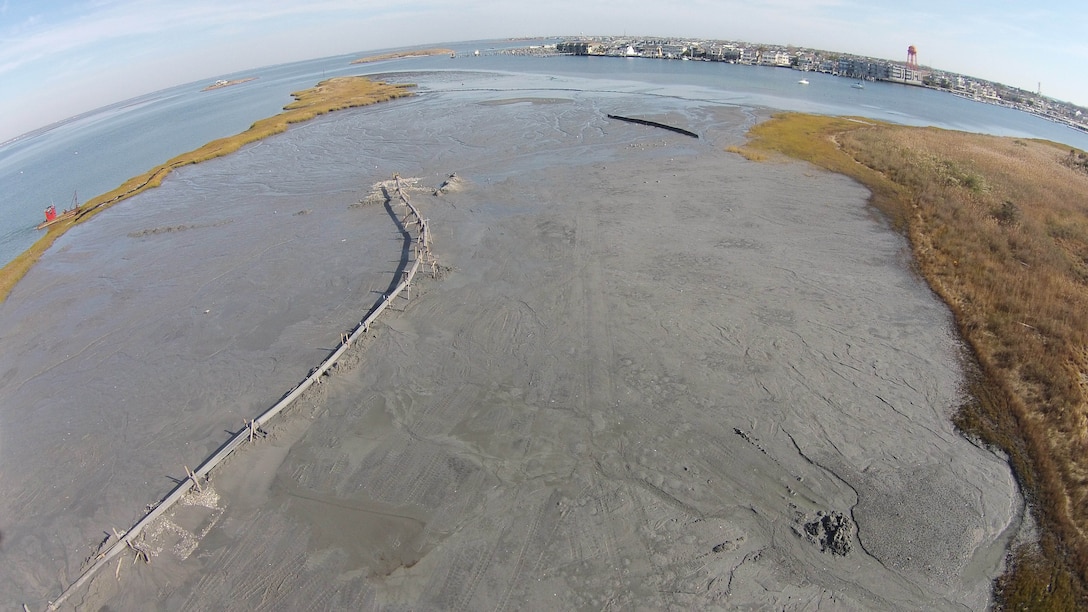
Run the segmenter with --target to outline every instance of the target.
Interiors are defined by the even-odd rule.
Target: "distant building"
[[[807,53],[799,53],[796,57],[796,69],[804,71],[813,71],[818,70],[819,66],[815,54],[806,52]]]
[[[886,68],[887,72],[887,80],[894,82],[917,85],[923,85],[923,77],[922,72],[898,63],[889,63]]]
[[[764,64],[779,67],[787,67],[791,65],[791,57],[789,53],[781,50],[776,50],[772,52],[764,54]]]
[[[710,60],[715,61],[738,62],[741,57],[741,52],[735,45],[727,44],[713,44],[705,49],[705,57]]]
[[[591,41],[564,41],[556,45],[556,49],[558,53],[563,53],[575,55],[589,55],[598,53],[600,47],[599,43]]]
[[[688,45],[682,43],[668,42],[658,46],[656,50],[657,54],[655,57],[667,59],[677,59],[686,55],[689,49]]]
[[[886,63],[871,61],[860,58],[839,58],[837,73],[841,76],[863,80],[887,80],[888,76],[888,67]]]

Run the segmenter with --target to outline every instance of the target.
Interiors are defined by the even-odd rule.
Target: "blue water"
[[[42,233],[34,229],[48,204],[67,209],[76,193],[80,202],[115,188],[125,180],[214,139],[242,132],[256,120],[276,114],[291,100],[290,92],[310,87],[323,78],[352,74],[404,73],[426,93],[448,96],[452,102],[476,99],[491,92],[614,91],[660,99],[665,107],[669,98],[717,104],[838,115],[854,115],[911,125],[925,125],[1006,136],[1042,138],[1088,150],[1088,134],[1019,111],[966,100],[935,91],[886,83],[866,83],[863,90],[853,89],[848,79],[791,70],[704,62],[598,57],[534,57],[488,54],[488,49],[521,46],[527,43],[484,41],[441,45],[458,51],[457,59],[442,56],[350,65],[356,54],[268,67],[171,88],[103,108],[42,133],[19,139],[0,148],[0,266],[28,248]],[[207,92],[200,90],[213,80],[257,76],[255,81]],[[811,83],[805,87],[796,82],[804,75]],[[470,56],[478,48],[482,56]]]

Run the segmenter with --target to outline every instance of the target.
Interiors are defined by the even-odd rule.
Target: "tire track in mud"
[[[513,591],[519,582],[528,548],[534,540],[546,507],[546,502],[533,513],[528,527],[525,531],[525,535],[519,548],[516,560],[513,564],[513,568],[511,576],[505,580],[506,585],[498,604],[494,608],[495,612],[501,612],[506,609]],[[547,499],[551,500],[555,496],[555,492]]]
[[[590,434],[604,426],[604,415],[613,409],[613,381],[611,375],[611,367],[615,359],[615,349],[611,329],[611,321],[604,297],[604,281],[597,245],[602,239],[595,214],[580,207],[575,224],[576,232],[573,264],[580,272],[575,275],[570,297],[572,313],[575,317],[577,334],[574,340],[582,345],[589,366],[581,369],[577,378],[580,393],[577,402],[578,412],[591,421]]]
[[[469,409],[469,394],[474,388],[462,384],[454,393],[443,396],[435,401],[429,402],[420,414],[416,415],[412,424],[406,428],[414,436],[422,438],[447,434],[465,415]]]
[[[632,510],[637,516],[661,515],[660,511],[647,509],[643,500],[645,495],[682,516],[701,517],[704,513],[650,481],[650,475],[635,477],[616,463],[631,459],[630,453],[637,446],[652,446],[654,442],[631,433],[676,431],[677,424],[669,406],[686,394],[683,381],[664,376],[657,393],[650,391],[647,405],[639,402],[621,407],[616,403],[613,373],[618,365],[611,327],[611,313],[606,298],[611,284],[604,276],[601,254],[596,246],[603,238],[593,208],[579,208],[575,224],[578,233],[571,266],[578,270],[571,284],[568,300],[573,326],[570,341],[584,350],[586,367],[575,373],[577,399],[571,402],[591,424],[590,437],[596,437],[590,454],[597,458],[598,470],[593,476],[592,513],[574,513],[566,518],[573,523],[566,528],[574,545],[570,554],[585,561],[592,561],[606,571],[623,566],[626,561],[621,551],[632,546],[638,551],[632,557],[648,559],[649,544],[645,537],[634,533],[618,534],[616,520]],[[607,588],[607,602],[632,601],[617,590],[618,584]],[[618,494],[631,499],[621,510],[611,507],[607,500]],[[697,445],[712,447],[722,441],[706,438],[698,440]],[[650,472],[661,472],[662,466],[647,465],[643,458],[639,463]],[[603,481],[617,482],[621,489],[605,490]]]
[[[236,545],[221,548],[207,563],[207,567],[218,568],[222,571],[203,572],[186,599],[182,609],[197,609],[207,604],[205,597],[210,593],[225,593],[232,594],[252,609],[260,609],[271,591],[275,591],[274,585],[295,574],[305,563],[305,555],[301,552],[291,556],[272,555],[267,545],[266,533],[275,532],[286,534],[290,549],[305,551],[306,534],[304,530],[284,529],[285,525],[278,525],[278,521],[266,515],[258,518],[256,523],[239,533]],[[318,596],[320,591],[316,589],[313,595]]]
[[[439,601],[439,605],[446,605],[446,594],[452,595],[453,602],[449,609],[457,611],[474,610],[479,606],[472,606],[472,600],[477,588],[490,566],[495,553],[495,547],[490,547],[480,544],[472,544],[463,547],[456,552],[455,560],[450,564],[451,568],[439,592],[440,596],[436,597]]]

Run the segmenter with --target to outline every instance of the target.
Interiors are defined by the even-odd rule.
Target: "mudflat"
[[[190,466],[299,381],[390,284],[402,252],[395,222],[373,187],[394,172],[416,179],[413,199],[429,220],[440,267],[360,342],[337,370],[257,441],[216,470],[210,483],[144,537],[152,560],[101,573],[72,604],[86,608],[301,608],[375,609],[594,608],[978,609],[985,607],[1008,543],[1019,527],[1023,505],[1005,461],[957,435],[949,419],[961,400],[960,348],[947,310],[911,271],[906,244],[866,207],[867,191],[849,179],[795,163],[756,164],[725,151],[756,118],[739,109],[629,97],[573,97],[564,104],[447,104],[426,98],[339,113],[298,127],[230,156],[178,171],[159,189],[139,195],[61,238],[0,307],[1,484],[16,494],[0,499],[4,599],[41,607],[75,577],[111,528],[126,528]],[[700,139],[605,118],[612,111],[698,131]],[[458,177],[437,195],[430,194],[453,172]]]

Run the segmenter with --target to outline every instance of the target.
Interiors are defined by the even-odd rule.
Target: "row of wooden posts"
[[[151,523],[184,497],[193,488],[202,491],[201,479],[207,479],[210,471],[243,444],[264,435],[263,426],[293,402],[331,368],[343,355],[353,342],[369,331],[369,327],[402,292],[410,300],[410,284],[423,263],[430,265],[433,276],[437,274],[437,259],[430,250],[430,234],[427,222],[411,202],[398,175],[394,175],[395,187],[394,193],[404,209],[404,217],[401,223],[404,233],[411,236],[410,228],[416,228],[416,235],[412,238],[414,258],[409,268],[403,273],[402,280],[393,291],[383,295],[376,307],[349,332],[341,333],[340,346],[291,391],[278,402],[252,421],[243,419],[244,429],[236,434],[217,452],[208,458],[194,471],[185,466],[186,477],[165,498],[155,505],[127,532],[119,533],[114,529],[118,541],[111,547],[98,555],[94,563],[83,572],[78,579],[66,588],[57,599],[49,604],[49,610],[57,610],[64,601],[87,582],[103,567],[126,550],[135,551],[136,559],[150,560],[145,547],[136,539]]]

